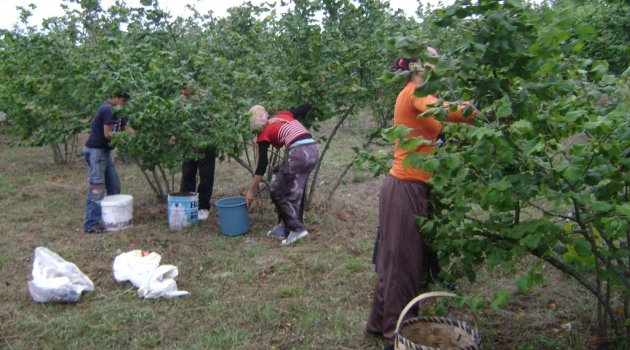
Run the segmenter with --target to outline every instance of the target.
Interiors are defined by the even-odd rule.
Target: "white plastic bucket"
[[[133,223],[133,197],[130,195],[121,194],[117,195],[107,196],[101,200],[102,217],[106,231],[116,231],[131,227]]]

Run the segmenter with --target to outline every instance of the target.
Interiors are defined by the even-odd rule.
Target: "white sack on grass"
[[[171,265],[162,265],[157,268],[145,282],[145,283],[138,291],[138,295],[142,298],[147,299],[166,298],[170,298],[190,295],[190,293],[186,291],[178,291],[175,279],[178,275],[178,267]]]
[[[65,260],[55,253],[44,247],[37,247],[34,252],[34,257],[32,274],[33,280],[28,282],[29,293],[34,301],[42,303],[51,302],[75,302],[79,300],[83,291],[90,292],[94,290],[94,283],[74,264]]]
[[[174,279],[178,276],[178,270],[176,266],[170,265],[160,265],[161,256],[155,252],[149,253],[145,251],[137,250],[119,254],[115,259],[113,265],[113,272],[115,280],[118,282],[130,281],[134,287],[139,288],[138,295],[142,298],[148,299],[165,298],[170,298],[189,295],[187,291],[177,291],[177,286]]]
[[[161,256],[155,252],[149,253],[145,251],[137,250],[133,250],[119,255],[114,259],[113,268],[114,279],[118,282],[122,282],[127,281],[131,282],[134,287],[140,288],[149,277],[154,270],[158,268],[161,258]]]

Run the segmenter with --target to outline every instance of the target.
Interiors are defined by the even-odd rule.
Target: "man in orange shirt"
[[[402,166],[404,159],[412,152],[428,154],[433,151],[442,131],[442,123],[433,117],[417,117],[431,108],[430,105],[440,102],[436,96],[416,97],[414,91],[424,83],[423,68],[421,60],[400,58],[395,65],[396,70],[410,71],[406,86],[399,94],[396,101],[394,113],[394,125],[404,125],[413,130],[408,137],[422,136],[427,142],[413,151],[407,151],[400,147],[398,141],[396,145],[393,165],[388,176],[382,181],[379,199],[379,227],[378,250],[375,257],[377,280],[374,291],[372,307],[366,326],[366,332],[381,336],[386,340],[385,349],[393,349],[395,327],[400,313],[409,301],[420,293],[425,286],[421,277],[426,273],[425,259],[427,252],[425,240],[416,223],[416,216],[428,217],[428,199],[429,187],[428,182],[433,174],[422,169]],[[462,105],[457,110],[448,114],[446,121],[472,123],[472,118],[463,118]],[[428,54],[437,56],[435,49],[428,47]]]

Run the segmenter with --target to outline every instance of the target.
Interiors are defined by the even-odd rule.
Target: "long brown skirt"
[[[409,301],[419,294],[423,287],[422,277],[424,269],[423,262],[425,251],[425,241],[418,229],[416,222],[416,216],[428,217],[428,198],[429,185],[420,182],[402,181],[389,175],[382,181],[379,202],[379,217],[380,229],[376,259],[377,280],[374,291],[372,307],[366,326],[367,331],[374,334],[381,334],[388,342],[393,339],[396,323],[400,313]]]

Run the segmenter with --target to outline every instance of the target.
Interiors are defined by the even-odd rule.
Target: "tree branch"
[[[321,152],[319,162],[318,162],[311,182],[311,186],[307,200],[306,207],[310,207],[317,183],[318,174],[321,167],[322,161],[329,148],[332,141],[338,130],[345,120],[352,112],[354,108],[352,106],[344,112],[331,132],[323,149]]]
[[[326,200],[326,206],[329,206],[332,199],[333,194],[335,193],[337,189],[340,185],[343,179],[352,167],[357,158],[356,159],[356,155],[353,159],[346,167],[342,173],[339,177],[336,183],[330,192]],[[381,130],[379,127],[375,132],[371,134],[366,142],[362,146],[362,150],[365,150],[372,142],[376,136],[380,135]]]
[[[141,163],[139,159],[135,157],[133,159],[140,169],[145,178],[149,184],[153,191],[156,195],[159,195],[158,189],[155,186],[151,180],[145,169],[141,166]]]

